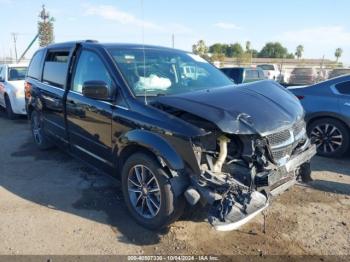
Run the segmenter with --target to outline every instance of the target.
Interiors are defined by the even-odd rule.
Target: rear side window
[[[8,70],[8,81],[13,81],[24,80],[26,75],[27,69],[26,67],[10,67]]]
[[[338,92],[342,94],[346,94],[349,95],[350,93],[350,81],[346,81],[348,82],[343,82],[336,85],[335,84],[335,88],[339,91]]]
[[[41,76],[41,62],[43,58],[44,51],[42,50],[41,50],[37,52],[33,55],[30,65],[28,69],[28,73],[27,75],[32,78],[37,79],[39,80]]]
[[[44,64],[43,81],[44,81],[56,87],[63,88],[65,84],[68,68],[69,51],[67,50],[63,50],[65,51],[59,50],[61,51],[49,51],[46,57]]]
[[[257,70],[247,70],[246,73],[246,78],[247,80],[254,79],[258,79],[259,77],[259,75]]]

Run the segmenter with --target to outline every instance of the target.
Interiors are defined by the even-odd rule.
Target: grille
[[[267,136],[268,141],[271,146],[275,146],[283,143],[289,139],[290,139],[291,135],[289,131],[290,130],[285,130],[278,132]]]
[[[299,121],[299,122],[295,124],[292,128],[292,132],[291,133],[289,129],[284,130],[273,134],[268,135],[267,138],[271,147],[271,150],[273,158],[277,161],[288,155],[290,156],[292,152],[293,148],[294,139],[291,138],[293,132],[293,134],[294,138],[301,134],[305,128],[305,122],[303,121]]]
[[[272,155],[275,160],[277,160],[281,159],[286,156],[291,154],[292,149],[291,146],[286,147],[281,149],[272,150]]]

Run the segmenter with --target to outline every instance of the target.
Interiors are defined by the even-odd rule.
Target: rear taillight
[[[26,98],[30,98],[31,96],[31,91],[32,85],[26,81],[24,85],[25,97]]]
[[[304,99],[304,96],[298,95],[297,94],[297,98],[300,100]]]

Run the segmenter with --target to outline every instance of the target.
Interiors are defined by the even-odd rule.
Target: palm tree
[[[340,48],[337,48],[335,52],[336,61],[338,64],[338,61],[341,56],[343,52],[344,51]]]
[[[246,41],[246,44],[245,48],[246,46],[246,51],[249,52],[251,47],[251,42],[250,41]]]
[[[299,60],[301,58],[304,51],[304,47],[302,45],[298,45],[296,49],[295,55],[296,55]]]

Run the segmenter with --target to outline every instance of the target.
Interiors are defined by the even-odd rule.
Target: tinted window
[[[258,65],[257,67],[261,68],[263,70],[275,70],[273,65]]]
[[[69,51],[49,51],[46,57],[44,65],[43,80],[47,82],[51,85],[61,88],[63,88],[65,84],[67,74],[68,66]]]
[[[256,70],[246,70],[245,79],[247,80],[258,79],[259,77],[258,71]]]
[[[56,51],[54,52],[49,52],[47,56],[46,61],[62,63],[67,63],[68,61],[69,55],[69,51]]]
[[[223,72],[231,79],[237,84],[241,83],[242,79],[242,75],[243,69],[239,68],[223,68],[222,71]]]
[[[112,84],[112,80],[105,66],[101,60],[96,53],[89,51],[83,51],[80,56],[76,69],[73,81],[72,90],[76,92],[82,93],[82,89],[84,82],[96,80],[100,81],[104,81],[110,88]]]
[[[8,70],[8,81],[12,81],[23,80],[25,79],[25,76],[27,71],[27,67],[10,67]]]
[[[45,51],[41,50],[34,54],[34,55],[32,58],[30,65],[28,69],[28,76],[36,79],[40,79],[41,77],[41,63],[43,56],[44,52]]]
[[[346,82],[340,83],[335,86],[336,88],[339,92],[339,93],[344,94],[350,94],[350,81],[348,81]]]

